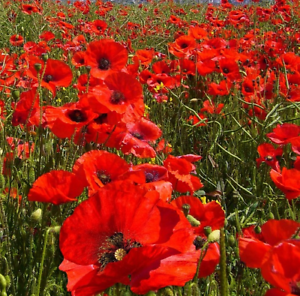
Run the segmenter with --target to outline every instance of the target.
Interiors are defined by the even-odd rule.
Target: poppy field
[[[216,296],[285,296],[300,295],[300,26],[300,1],[277,0],[272,3],[259,3],[253,0],[252,4],[234,6],[225,0],[220,5],[148,1],[134,5],[97,1],[8,1],[0,1],[0,296],[50,296],[54,295],[91,296],[128,296],[132,295],[187,296],[207,295]]]

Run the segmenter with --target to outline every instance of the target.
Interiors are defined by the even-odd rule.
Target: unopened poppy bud
[[[210,226],[205,226],[204,228],[204,232],[206,236],[209,236],[210,233],[211,235],[212,229]]]
[[[42,66],[40,63],[35,63],[34,66],[35,70],[38,72],[41,70]]]
[[[274,219],[274,214],[271,212],[269,212],[268,217],[267,215],[268,220],[273,219]]]
[[[48,53],[43,53],[42,55],[42,59],[43,61],[47,61],[49,57]]]
[[[186,215],[188,216],[186,217],[190,223],[193,227],[197,227],[201,224],[200,221],[197,220],[197,219],[190,215]]]
[[[0,276],[0,290],[5,291],[6,290],[7,282],[5,278],[1,273]]]
[[[167,287],[166,287],[163,292],[162,295],[167,296],[174,296],[173,290],[171,288]]]
[[[61,226],[55,226],[50,228],[50,232],[57,234],[61,233],[60,232]]]
[[[12,92],[12,96],[14,99],[18,99],[20,96],[20,91],[19,90],[15,90]]]
[[[261,228],[258,224],[254,229],[254,230],[256,234],[260,234],[261,232]]]
[[[36,181],[35,174],[35,169],[32,167],[30,167],[28,173],[29,181],[30,183],[34,183],[35,179]]]
[[[182,210],[186,218],[188,216],[190,209],[190,205],[188,204],[183,204],[182,206]]]
[[[30,219],[33,223],[39,223],[41,221],[42,215],[42,211],[40,208],[36,210],[31,214]]]
[[[228,238],[228,242],[229,246],[233,247],[234,245],[235,247],[236,241],[235,237],[231,234]]]
[[[211,232],[208,237],[208,242],[213,243],[219,241],[220,237],[220,230],[215,230]]]
[[[199,100],[197,98],[193,98],[189,101],[192,102],[197,102]]]

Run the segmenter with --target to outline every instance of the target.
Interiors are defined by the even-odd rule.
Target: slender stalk
[[[223,227],[220,231],[220,249],[221,253],[220,266],[220,278],[221,282],[220,293],[221,296],[227,296],[228,294],[228,286],[226,268],[226,254],[225,235],[224,229]]]

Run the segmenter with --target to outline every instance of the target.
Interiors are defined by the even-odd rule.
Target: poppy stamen
[[[101,70],[108,70],[110,67],[110,62],[109,60],[105,58],[101,58],[98,64],[98,68]]]
[[[125,98],[122,92],[118,91],[113,91],[112,95],[111,96],[110,100],[112,104],[117,104],[121,103],[125,101]]]
[[[51,75],[47,75],[44,77],[44,81],[48,83],[51,81],[53,81],[53,76]]]
[[[78,110],[73,110],[69,113],[69,117],[72,121],[77,122],[82,122],[86,120],[87,119],[85,115],[84,115],[82,111]]]
[[[110,175],[105,172],[107,171],[98,171],[97,174],[97,176],[103,184],[104,185],[105,185],[111,182],[111,180]]]

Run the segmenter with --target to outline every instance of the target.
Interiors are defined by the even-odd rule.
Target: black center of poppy
[[[48,83],[48,82],[53,81],[53,76],[51,75],[46,75],[43,80]]]
[[[140,133],[136,132],[132,133],[131,133],[134,137],[140,140],[144,139],[143,138],[143,137]]]
[[[247,86],[245,88],[246,93],[247,92],[251,92],[251,88]]]
[[[200,236],[197,236],[193,242],[194,246],[195,244],[196,250],[197,250],[201,249],[201,247],[202,249],[205,243],[206,243],[206,239]]]
[[[108,175],[106,171],[98,171],[97,174],[97,176],[104,185],[105,185],[111,182],[111,179],[109,173]]]
[[[87,119],[85,114],[80,110],[73,110],[69,113],[69,117],[72,121],[77,122],[82,122],[86,120]]]
[[[110,100],[112,104],[118,104],[123,102],[124,100],[125,102],[125,98],[122,92],[118,91],[113,91],[112,95],[111,96]]]
[[[93,120],[98,124],[102,124],[106,122],[107,115],[108,114],[104,113],[102,114],[101,114],[95,119]]]
[[[107,237],[100,247],[99,249],[98,258],[98,262],[100,263],[102,271],[106,266],[107,264],[112,262],[121,261],[129,252],[132,248],[143,247],[140,243],[130,239],[125,239],[123,233],[121,232],[116,232],[111,236]]]
[[[226,74],[230,73],[229,72],[229,69],[227,68],[223,68],[223,72]]]
[[[184,43],[181,45],[181,49],[182,47],[183,49],[188,47],[188,45]]]
[[[154,175],[152,173],[148,172],[149,173],[145,173],[146,183],[148,183],[153,182],[154,178]]]
[[[273,159],[273,157],[269,155],[265,157],[265,160],[268,161],[272,161]]]
[[[108,70],[110,67],[110,62],[109,60],[105,58],[101,58],[98,64],[98,68],[101,70]]]
[[[299,284],[297,285],[296,283],[292,283],[290,284],[291,288],[291,294],[298,295],[300,295],[300,289]]]

